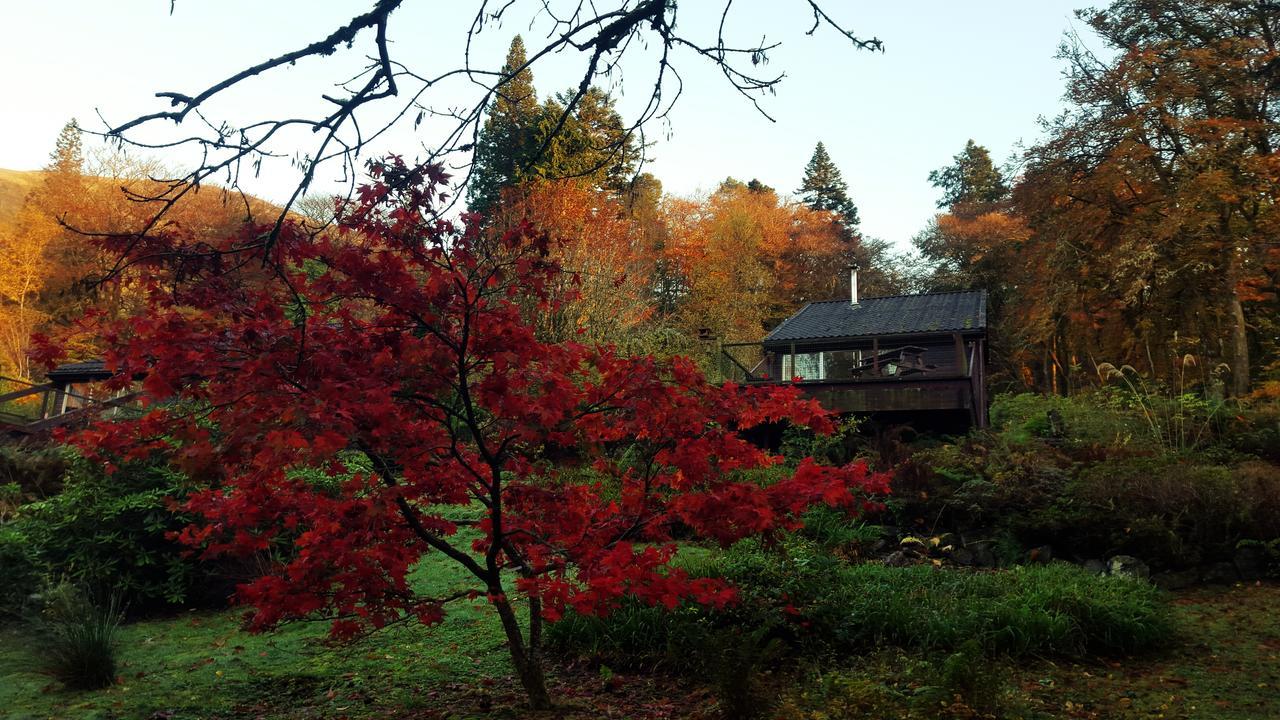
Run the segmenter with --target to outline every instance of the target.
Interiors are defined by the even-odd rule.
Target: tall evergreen
[[[50,163],[45,169],[50,172],[69,174],[79,174],[83,172],[83,151],[81,131],[75,118],[65,124],[60,132],[55,144],[55,148],[50,155]]]
[[[960,204],[997,202],[1008,196],[1009,190],[999,169],[994,166],[988,150],[970,139],[963,150],[954,157],[951,165],[931,172],[928,177],[931,184],[944,192],[936,206],[944,209]]]
[[[497,89],[484,126],[478,136],[468,190],[468,206],[471,211],[486,212],[500,199],[501,189],[517,182],[530,164],[538,146],[533,142],[541,114],[534,87],[532,71],[524,67],[528,59],[522,38],[518,35],[513,38],[502,71],[505,80]]]
[[[818,142],[811,158],[805,169],[804,179],[798,191],[806,205],[815,210],[828,211],[837,215],[841,223],[850,231],[855,231],[860,222],[858,211],[848,194],[848,188],[840,172],[827,152],[822,142]]]
[[[536,153],[545,146],[545,151],[533,161],[524,177],[517,177],[518,181],[533,177],[552,179],[577,178],[586,180],[620,198],[625,198],[641,155],[641,148],[629,134],[611,96],[599,88],[591,85],[579,100],[575,109],[562,126],[557,125],[566,105],[577,91],[570,90],[547,99],[542,108],[542,115],[531,152]],[[548,141],[548,136],[558,128],[558,133]]]

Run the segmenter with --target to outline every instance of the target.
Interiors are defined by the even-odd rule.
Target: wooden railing
[[[88,420],[105,412],[113,414],[130,405],[138,396],[137,392],[122,393],[106,399],[102,399],[73,392],[66,386],[49,382],[37,383],[10,377],[0,376],[0,381],[13,385],[26,386],[0,395],[0,431],[16,432],[26,434],[43,432],[58,426]],[[14,402],[28,398],[35,395],[41,395],[38,407],[32,406],[34,413],[13,412]]]

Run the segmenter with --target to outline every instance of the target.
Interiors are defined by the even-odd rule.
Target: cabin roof
[[[106,369],[105,362],[99,359],[63,364],[50,371],[47,375],[50,380],[60,380],[70,382],[87,382],[106,379],[111,377],[113,373]]]
[[[959,291],[924,294],[861,298],[858,304],[852,304],[848,299],[813,302],[809,303],[779,325],[762,342],[769,344],[825,339],[952,332],[984,332],[987,324],[985,291]]]

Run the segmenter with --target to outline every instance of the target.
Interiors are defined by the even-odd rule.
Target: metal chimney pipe
[[[859,303],[858,276],[859,266],[855,263],[849,265],[848,268],[850,272],[850,282],[851,304],[856,305]]]

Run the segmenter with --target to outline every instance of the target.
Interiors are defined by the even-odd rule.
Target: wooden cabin
[[[857,294],[855,270],[850,299],[811,302],[773,329],[760,344],[761,353],[753,368],[731,357],[748,382],[793,382],[835,412],[900,416],[943,415],[980,427],[986,427],[988,402],[985,373],[987,316],[985,290],[860,298]]]

